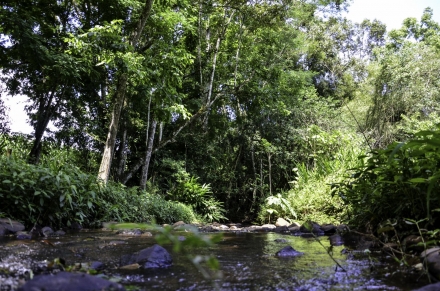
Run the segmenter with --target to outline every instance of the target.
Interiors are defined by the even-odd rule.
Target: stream
[[[174,263],[171,268],[154,270],[150,269],[123,270],[119,269],[120,256],[130,254],[153,245],[155,241],[153,237],[127,236],[118,235],[110,231],[93,230],[71,233],[61,237],[37,240],[18,240],[7,238],[0,238],[0,290],[10,290],[14,284],[8,274],[11,270],[7,271],[8,265],[17,264],[15,270],[30,268],[34,269],[37,265],[47,265],[47,261],[62,257],[68,265],[98,261],[105,265],[104,274],[111,278],[119,278],[120,282],[129,290],[216,290],[290,290],[412,290],[428,284],[426,277],[408,267],[400,266],[391,258],[379,253],[353,252],[349,251],[343,246],[333,247],[332,251],[333,257],[344,269],[339,268],[329,255],[326,249],[330,246],[328,237],[324,236],[318,238],[322,245],[314,238],[305,238],[275,233],[224,233],[222,241],[209,248],[195,248],[190,250],[193,255],[214,255],[220,262],[222,275],[221,279],[205,279],[201,273],[184,255],[172,253],[172,248],[169,244],[164,246],[172,255]],[[275,253],[289,244],[299,252],[304,252],[303,256],[292,258],[277,258]],[[284,239],[286,242],[277,242],[276,239]],[[178,235],[190,235],[183,232]]]

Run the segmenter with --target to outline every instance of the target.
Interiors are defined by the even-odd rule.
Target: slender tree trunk
[[[220,52],[220,48],[222,41],[222,40],[225,36],[227,28],[229,25],[231,21],[234,14],[234,12],[232,12],[229,18],[223,26],[220,31],[219,31],[214,50],[213,60],[212,61],[211,76],[210,76],[208,84],[206,84],[206,104],[210,104],[212,96],[216,70],[217,60],[218,56]],[[209,113],[207,110],[205,118],[204,123],[205,128],[207,128]],[[210,39],[210,33],[208,32],[206,38],[207,36],[207,43],[208,45],[207,50],[211,50],[209,41]],[[225,8],[224,16],[225,20],[227,16],[227,12]]]
[[[120,180],[125,168],[126,162],[127,153],[126,149],[127,145],[127,134],[126,123],[124,120],[123,125],[123,132],[121,138],[120,144],[118,149],[117,158],[118,162],[117,171],[117,177],[118,181]]]
[[[151,126],[150,135],[148,138],[148,144],[147,151],[145,155],[144,161],[142,169],[142,175],[140,185],[140,189],[145,190],[146,188],[146,183],[148,179],[148,173],[149,165],[151,158],[153,150],[153,146],[154,140],[157,124],[157,120],[153,120]]]
[[[271,155],[270,153],[266,154],[268,155],[268,164],[269,174],[268,172],[269,180],[269,195],[272,196],[272,180],[271,163]]]
[[[105,145],[104,151],[101,162],[99,170],[98,179],[106,183],[107,183],[109,177],[111,164],[116,140],[121,111],[122,110],[125,94],[128,78],[127,74],[123,73],[119,78],[118,83],[115,94],[115,99],[113,109],[112,111],[110,124]]]
[[[113,111],[112,109],[111,118],[106,141],[98,175],[98,179],[106,183],[107,183],[109,177],[111,164],[114,151],[120,116],[123,105],[128,79],[127,73],[121,73],[119,76],[115,93]],[[137,23],[136,28],[130,38],[130,45],[136,50],[140,38],[144,29],[146,21],[150,15],[154,0],[146,0],[140,17]]]

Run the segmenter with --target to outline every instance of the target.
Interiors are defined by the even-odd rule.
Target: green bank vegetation
[[[180,220],[187,222],[240,221],[266,223],[281,217],[292,221],[347,222],[365,229],[375,230],[386,221],[405,227],[404,219],[425,220],[433,230],[439,226],[434,214],[439,210],[439,158],[437,153],[439,144],[440,26],[432,20],[433,11],[427,8],[420,19],[405,19],[401,29],[387,32],[384,24],[376,20],[353,23],[343,18],[341,12],[348,7],[346,1],[319,0],[298,1],[198,1],[158,1],[146,0],[36,1],[7,1],[0,12],[0,62],[3,96],[21,94],[29,98],[26,110],[34,130],[33,135],[23,136],[9,132],[6,107],[1,103],[0,214],[32,224],[38,223],[62,226],[78,222],[88,226],[97,226],[104,221],[156,222],[169,223]]]

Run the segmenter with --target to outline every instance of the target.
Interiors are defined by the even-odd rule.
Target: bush
[[[215,199],[211,190],[210,185],[206,184],[201,185],[198,181],[198,178],[191,176],[186,171],[181,171],[176,173],[177,181],[175,186],[171,188],[168,194],[169,199],[183,203],[187,205],[191,205],[196,213],[200,216],[202,220],[211,222],[225,220],[225,211],[223,207],[223,203]]]
[[[292,188],[279,196],[270,197],[259,212],[258,218],[262,222],[268,221],[270,215],[272,221],[278,217],[293,218],[303,221],[311,220],[321,223],[337,223],[341,222],[346,214],[347,209],[340,197],[332,197],[331,192],[331,184],[342,180],[345,176],[346,171],[358,165],[357,155],[361,144],[358,136],[338,131],[333,131],[327,132],[316,126],[311,126],[303,136],[302,150],[306,153],[309,153],[309,162],[298,164],[294,170],[296,174],[294,180],[290,182]]]
[[[388,220],[394,222],[401,222],[405,219],[420,220],[428,217],[432,223],[440,224],[433,217],[433,211],[440,211],[440,187],[439,183],[440,173],[440,151],[440,130],[435,131],[422,131],[415,134],[415,138],[404,143],[394,143],[383,149],[373,151],[366,156],[360,156],[361,165],[352,170],[351,174],[341,183],[333,185],[333,193],[339,196],[351,209],[351,216],[350,223],[374,229],[381,223]]]
[[[0,206],[0,213],[5,216],[24,221],[26,225],[30,226],[37,223],[41,225],[68,226],[74,222],[79,222],[84,226],[99,227],[103,221],[157,222],[162,223],[171,223],[181,220],[189,223],[197,220],[192,208],[181,203],[166,201],[162,196],[140,192],[135,188],[128,188],[116,183],[110,183],[106,186],[102,186],[96,181],[96,176],[84,173],[77,167],[67,164],[52,164],[52,168],[28,164],[23,160],[2,154],[0,158],[0,198],[2,202]]]

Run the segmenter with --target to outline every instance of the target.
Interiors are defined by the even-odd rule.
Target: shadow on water
[[[378,254],[358,253],[341,254],[345,246],[333,247],[333,257],[341,264],[345,271],[338,267],[319,243],[313,238],[304,238],[273,233],[225,233],[221,242],[212,247],[191,249],[193,255],[215,255],[220,262],[223,275],[222,279],[208,280],[182,255],[172,254],[174,263],[171,268],[159,270],[118,270],[120,257],[125,254],[130,254],[155,244],[153,237],[125,237],[102,231],[74,233],[57,239],[32,241],[0,240],[0,257],[3,261],[6,256],[37,261],[50,260],[61,257],[69,264],[99,261],[106,264],[105,275],[122,277],[122,283],[132,290],[213,290],[216,284],[220,290],[410,290],[427,284],[425,277],[419,280],[419,275],[397,265],[391,259]],[[276,258],[275,253],[287,245],[290,245],[300,252],[304,252],[303,256],[287,259]],[[327,237],[319,237],[326,249],[329,245]],[[279,238],[283,238],[287,242],[275,242]],[[171,246],[164,247],[171,251]]]

